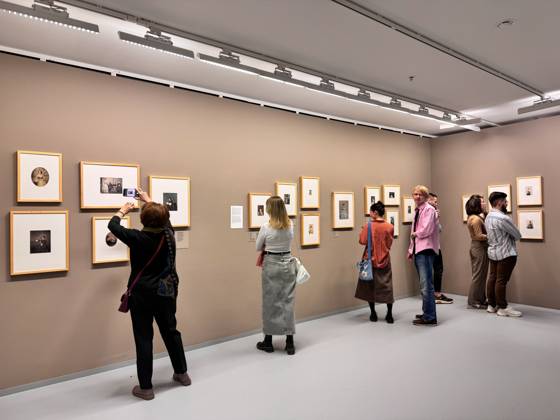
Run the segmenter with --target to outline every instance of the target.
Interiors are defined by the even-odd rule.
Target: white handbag
[[[311,277],[309,273],[298,258],[294,257],[295,262],[296,266],[296,283],[298,284],[302,284],[308,281]]]

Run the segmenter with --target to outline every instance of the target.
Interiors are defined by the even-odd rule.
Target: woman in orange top
[[[390,249],[392,245],[394,234],[394,227],[384,219],[385,211],[385,205],[379,201],[370,206],[370,214],[372,225],[372,249],[373,281],[366,281],[358,280],[355,296],[356,298],[368,301],[371,310],[370,321],[376,322],[378,318],[375,309],[375,303],[387,303],[387,309],[386,322],[392,324],[394,321],[392,314],[392,309],[394,301],[392,279],[392,272],[390,258]],[[362,227],[359,239],[359,243],[367,246],[368,240],[367,236],[368,232],[368,224]],[[362,258],[367,258],[367,247]]]

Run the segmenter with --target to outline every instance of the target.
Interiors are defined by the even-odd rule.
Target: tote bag
[[[373,281],[372,252],[372,243],[371,236],[372,226],[372,222],[368,222],[368,226],[367,235],[368,239],[367,250],[367,259],[363,259],[357,263],[358,268],[359,270],[358,279],[364,281]]]

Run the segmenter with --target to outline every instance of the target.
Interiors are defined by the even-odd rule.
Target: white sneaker
[[[486,309],[488,313],[492,313],[492,314],[497,312],[497,308],[490,305],[488,305],[487,309]]]
[[[508,306],[504,309],[500,308],[499,310],[498,308],[497,314],[498,316],[515,317],[521,317],[523,313],[514,309],[510,306]]]

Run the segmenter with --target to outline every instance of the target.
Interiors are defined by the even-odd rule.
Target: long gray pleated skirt
[[[287,255],[265,255],[264,260],[262,274],[262,305],[263,331],[265,335],[291,335],[295,334],[295,326],[294,305],[296,282],[296,267],[295,262],[289,254]]]

